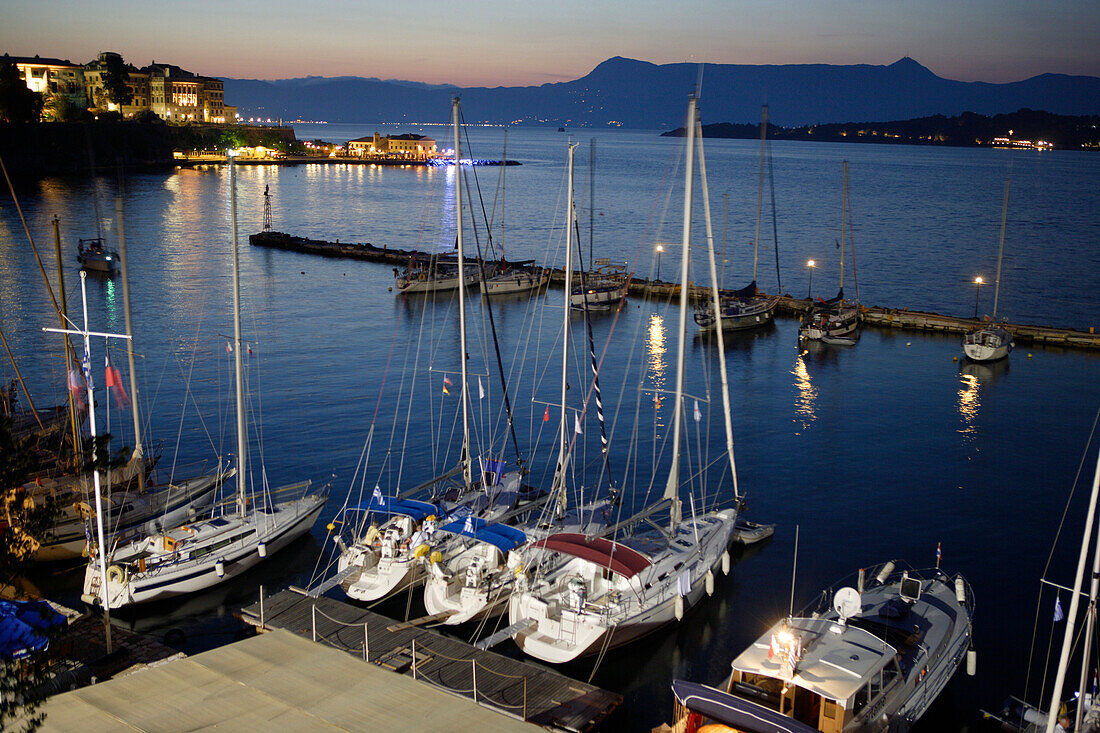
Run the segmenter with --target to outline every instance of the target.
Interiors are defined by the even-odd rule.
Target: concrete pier
[[[432,253],[379,247],[369,243],[355,244],[316,240],[275,232],[260,232],[249,237],[251,245],[268,247],[322,256],[355,259],[404,266],[414,257],[426,262]],[[956,334],[962,335],[983,325],[983,321],[914,310],[873,306],[863,308],[864,323],[871,327]],[[1100,350],[1100,333],[1038,325],[1002,323],[1012,334],[1017,344],[1032,344],[1081,349]],[[671,282],[633,279],[628,294],[654,299],[671,299],[679,296],[680,284]],[[784,295],[780,299],[777,310],[780,315],[799,318],[812,307],[810,299],[799,299]],[[691,285],[689,296],[694,303],[711,297],[709,287]],[[556,287],[563,287],[565,273],[559,268],[550,268],[550,284]]]

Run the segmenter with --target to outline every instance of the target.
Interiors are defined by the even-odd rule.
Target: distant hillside
[[[1027,109],[1012,113],[989,116],[967,113],[952,117],[937,115],[914,119],[883,122],[867,122],[786,127],[769,124],[767,132],[769,139],[840,142],[866,142],[960,146],[979,146],[992,144],[996,138],[1048,142],[1058,149],[1100,149],[1100,116],[1065,116]],[[702,126],[702,136],[709,138],[759,139],[761,125],[723,123]],[[685,128],[663,132],[661,136],[684,136]]]
[[[701,66],[694,64],[656,64],[616,57],[602,63],[581,79],[530,87],[462,88],[353,77],[296,79],[273,81],[225,79],[225,97],[244,117],[261,116],[276,119],[322,119],[331,122],[439,122],[447,120],[450,97],[461,95],[464,114],[469,121],[575,127],[619,126],[646,129],[668,129],[681,125],[688,94],[695,88]],[[773,122],[787,127],[866,120],[903,120],[935,115],[959,115],[965,112],[992,115],[1028,108],[1075,116],[1100,114],[1100,78],[1049,74],[1007,84],[953,81],[939,77],[912,59],[904,58],[890,65],[703,65],[701,107],[703,119],[755,124],[762,104],[768,102]]]

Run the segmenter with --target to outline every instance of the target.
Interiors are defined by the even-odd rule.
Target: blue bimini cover
[[[48,645],[48,633],[51,629],[64,627],[67,623],[66,618],[57,612],[45,601],[0,601],[0,658],[7,660],[24,658],[35,652],[44,650]]]
[[[503,553],[526,543],[527,539],[523,532],[511,526],[486,522],[486,520],[470,516],[462,520],[455,521],[441,527],[441,531],[467,536],[495,546]]]
[[[350,508],[346,511],[372,512],[395,515],[406,515],[417,521],[420,521],[431,515],[437,515],[441,514],[436,506],[427,502],[390,497],[386,497],[376,493],[368,502]]]
[[[767,707],[701,684],[675,679],[672,686],[677,701],[689,710],[710,719],[749,733],[816,733],[815,729]]]

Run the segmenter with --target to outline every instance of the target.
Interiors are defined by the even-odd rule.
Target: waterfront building
[[[123,57],[113,52],[101,52],[96,60],[84,66],[85,83],[88,103],[91,109],[118,111],[125,117],[132,117],[135,113],[151,109],[150,86],[150,74],[130,64],[123,65],[127,72],[127,83],[131,98],[129,103],[119,104],[108,100],[104,78],[107,72],[109,60],[113,55],[121,62]]]
[[[155,62],[140,70],[149,74],[150,86],[151,109],[161,117],[169,121],[232,122],[234,117],[227,115],[224,103],[224,86],[222,80],[197,75],[171,64],[159,64]],[[234,115],[236,108],[231,108]]]
[[[31,90],[47,96],[55,94],[66,95],[73,103],[85,105],[86,97],[84,67],[66,59],[44,58],[37,55],[33,57],[13,57],[5,54],[4,60],[14,63],[20,76]]]
[[[421,135],[413,134],[405,134],[393,136],[382,136],[376,131],[373,136],[365,137],[349,141],[347,147],[349,155],[360,158],[373,156],[392,157],[405,157],[411,159],[419,160],[435,156],[437,152],[436,140]]]

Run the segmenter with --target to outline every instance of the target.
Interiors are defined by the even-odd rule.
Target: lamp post
[[[980,276],[975,278],[974,283],[976,286],[976,296],[974,314],[974,318],[977,319],[978,317],[978,311],[980,295],[980,290],[982,285],[984,281],[982,277]]]
[[[816,265],[814,260],[810,259],[807,263],[807,267],[809,268],[809,278],[808,293],[807,297],[812,299],[812,277],[814,269]]]
[[[660,264],[661,254],[663,251],[663,245],[657,245],[656,248],[657,255],[656,272],[656,280],[660,282]]]

